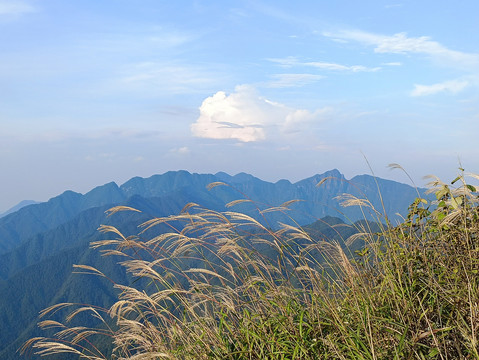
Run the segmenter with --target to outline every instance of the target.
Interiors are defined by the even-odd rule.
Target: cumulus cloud
[[[234,139],[244,142],[252,142],[266,139],[268,132],[278,130],[284,133],[297,131],[299,125],[318,117],[321,111],[312,113],[306,110],[294,109],[279,103],[273,102],[259,96],[253,88],[248,86],[237,86],[234,93],[228,95],[224,92],[220,91],[204,100],[200,108],[200,115],[196,122],[191,125],[192,134],[198,137],[216,139]]]
[[[426,36],[416,37],[408,37],[406,33],[399,33],[392,35],[382,35],[356,30],[346,30],[333,33],[324,31],[323,35],[332,39],[353,40],[368,45],[374,46],[374,52],[379,53],[393,53],[397,54],[418,53],[425,54],[453,65],[461,64],[462,65],[479,65],[479,54],[473,54],[452,50]]]
[[[412,96],[424,96],[431,95],[442,92],[457,93],[461,91],[470,84],[466,81],[453,80],[431,85],[420,85],[416,84],[414,89],[411,93]]]
[[[19,15],[30,12],[34,12],[35,8],[31,5],[23,1],[7,0],[0,0],[0,15]]]

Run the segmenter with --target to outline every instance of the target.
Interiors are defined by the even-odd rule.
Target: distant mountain
[[[38,204],[39,202],[32,200],[24,200],[22,201],[8,210],[0,214],[0,218],[15,212],[19,210],[24,207],[28,206],[29,205]]]
[[[277,227],[278,221],[303,225],[312,224],[304,228],[309,232],[332,238],[342,234],[346,239],[355,229],[344,225],[364,219],[377,220],[374,209],[342,208],[337,197],[345,193],[368,199],[379,212],[387,214],[392,220],[400,218],[396,214],[405,215],[408,206],[418,194],[424,195],[424,189],[417,190],[407,185],[366,175],[357,176],[348,180],[337,169],[293,183],[285,179],[274,183],[264,181],[249,174],[242,173],[232,176],[223,172],[215,174],[194,174],[184,171],[175,171],[146,178],[134,177],[120,186],[112,182],[95,188],[84,195],[68,191],[45,202],[22,207],[0,219],[0,359],[20,359],[15,352],[22,342],[38,333],[36,326],[38,311],[60,301],[92,303],[108,307],[114,297],[113,289],[97,279],[71,274],[73,264],[80,263],[109,269],[120,283],[130,281],[116,268],[114,258],[103,259],[96,251],[89,250],[88,243],[106,237],[95,229],[105,223],[116,226],[126,234],[134,234],[138,232],[137,226],[150,218],[178,214],[187,203],[192,202],[209,209],[223,211],[228,202],[246,197],[253,201],[234,206],[230,210],[244,212],[272,227]],[[115,205],[124,205],[138,208],[143,213],[120,213],[111,218],[106,217],[105,210]],[[291,205],[290,210],[263,215],[261,210],[282,204],[293,199],[302,200]],[[208,191],[207,185],[214,182],[222,182],[226,186],[218,186]],[[155,233],[163,231],[161,227],[154,229]],[[331,231],[331,225],[335,225],[335,230]]]
[[[69,190],[47,202],[25,207],[0,219],[0,254],[7,252],[38,233],[47,231],[67,222],[84,210],[105,205],[114,205],[125,201],[136,194],[144,198],[159,197],[174,194],[187,195],[184,203],[197,199],[200,205],[207,205],[201,201],[211,201],[222,204],[246,196],[255,202],[255,206],[241,205],[238,209],[251,212],[252,216],[258,216],[257,207],[278,206],[287,201],[295,199],[305,200],[292,206],[293,212],[289,213],[298,224],[306,224],[328,215],[337,216],[348,221],[355,221],[366,216],[375,217],[374,213],[371,209],[364,214],[360,208],[342,208],[337,196],[345,193],[367,198],[379,212],[387,214],[393,220],[399,218],[395,213],[403,214],[409,204],[417,195],[415,189],[407,185],[366,175],[357,176],[348,181],[338,170],[333,170],[320,175],[316,175],[293,184],[286,180],[281,180],[275,183],[267,182],[248,174],[242,173],[232,176],[225,173],[211,174],[191,174],[185,171],[174,171],[148,178],[135,177],[120,186],[112,182],[98,187],[83,195]],[[218,181],[222,181],[231,185],[207,191],[206,185]],[[278,214],[270,219],[274,223],[279,220],[286,221],[288,216]],[[326,178],[330,179],[317,188],[317,183]]]

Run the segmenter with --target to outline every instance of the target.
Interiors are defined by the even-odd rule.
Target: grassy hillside
[[[394,226],[384,217],[375,222],[358,222],[348,238],[327,241],[323,223],[316,223],[308,229],[289,225],[273,230],[245,214],[229,211],[218,212],[193,205],[177,215],[153,219],[143,224],[143,229],[154,230],[156,226],[169,226],[169,231],[146,237],[143,233],[127,236],[111,225],[101,229],[111,238],[92,244],[109,255],[123,256],[122,265],[131,276],[143,280],[127,286],[115,285],[120,292],[116,303],[104,313],[86,306],[63,305],[72,311],[71,317],[90,314],[105,323],[102,330],[46,320],[40,326],[60,331],[53,337],[33,338],[25,347],[44,355],[69,353],[85,359],[105,359],[111,356],[95,346],[101,337],[112,344],[114,358],[151,359],[479,359],[478,331],[479,326],[479,218],[477,190],[461,175],[449,185],[436,180],[430,185],[437,201],[418,198],[410,206],[404,222]],[[363,211],[374,211],[367,200],[347,195],[343,200],[344,206],[360,206]],[[346,225],[330,219],[327,229],[332,234],[347,234],[337,229]],[[82,267],[84,271],[104,278],[109,275],[89,267]],[[273,211],[285,212],[285,206],[261,211],[266,216]],[[53,306],[45,312],[45,319],[59,307]],[[111,212],[132,211],[123,207],[116,207]],[[110,328],[112,318],[116,325]]]

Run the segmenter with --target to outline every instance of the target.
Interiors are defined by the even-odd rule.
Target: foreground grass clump
[[[153,219],[143,224],[140,235],[125,237],[117,228],[102,226],[101,231],[112,234],[112,239],[91,244],[107,255],[122,257],[121,265],[137,280],[130,286],[115,285],[119,291],[118,301],[108,310],[82,305],[60,304],[44,311],[44,316],[73,306],[64,324],[50,319],[40,323],[40,327],[60,329],[52,338],[33,338],[25,345],[24,350],[32,349],[41,355],[72,354],[77,358],[94,359],[401,359],[479,359],[478,333],[479,329],[479,215],[477,190],[460,175],[450,186],[434,179],[430,187],[437,200],[433,202],[419,198],[410,206],[408,215],[401,224],[392,227],[384,217],[375,224],[361,222],[357,233],[345,241],[316,238],[302,228],[284,225],[278,230],[273,230],[247,215],[235,212],[214,212],[191,203],[179,215]],[[84,313],[91,313],[102,325],[92,328],[71,325],[69,321]],[[167,226],[169,230],[147,240],[142,238],[145,231]],[[344,204],[368,207],[367,200],[347,197]],[[77,266],[80,270],[104,276],[100,271],[86,266]],[[348,248],[358,241],[365,244],[352,255]],[[110,213],[131,209],[117,206]],[[108,352],[100,344],[111,343]],[[283,211],[284,207],[261,211]],[[234,207],[239,201],[228,204]]]

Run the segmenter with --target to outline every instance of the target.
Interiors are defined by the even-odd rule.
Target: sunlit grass
[[[436,202],[418,198],[410,207],[408,215],[400,225],[392,226],[367,200],[345,196],[343,205],[360,206],[377,214],[377,223],[359,222],[357,233],[348,239],[327,239],[314,236],[301,227],[282,224],[278,230],[273,230],[248,215],[232,211],[218,212],[190,204],[178,215],[152,219],[141,225],[139,233],[128,237],[112,226],[101,226],[100,231],[111,234],[111,239],[92,243],[106,256],[122,256],[121,264],[134,278],[142,279],[129,286],[114,284],[119,292],[118,301],[108,310],[85,305],[61,304],[45,310],[42,317],[64,308],[73,308],[64,323],[48,320],[41,322],[39,326],[59,330],[53,338],[33,338],[22,348],[44,355],[67,353],[86,359],[413,359],[479,359],[478,333],[479,329],[479,225],[476,188],[466,182],[466,177],[462,174],[449,185],[433,178],[430,191],[436,195]],[[86,311],[98,319],[104,325],[93,329],[69,325],[69,320]],[[145,231],[150,231],[160,224],[167,224],[171,230],[144,240]],[[101,336],[113,345],[113,352],[108,354],[95,343]],[[101,271],[85,266],[78,266],[76,270],[106,277]],[[353,254],[348,249],[360,240],[365,245]],[[128,211],[132,208],[115,207],[109,212]],[[286,205],[271,211],[283,211]],[[229,204],[232,209],[240,201]]]

